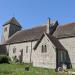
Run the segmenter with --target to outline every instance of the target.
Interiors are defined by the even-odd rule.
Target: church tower
[[[3,25],[3,36],[4,42],[8,40],[9,38],[10,37],[15,33],[20,30],[21,30],[22,27],[21,26],[19,23],[15,18],[16,17],[12,17],[10,20]]]

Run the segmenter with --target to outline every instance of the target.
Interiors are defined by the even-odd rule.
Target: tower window
[[[5,27],[4,32],[8,31],[7,30],[7,27]]]

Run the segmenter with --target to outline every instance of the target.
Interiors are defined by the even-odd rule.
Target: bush
[[[10,61],[11,61],[9,57],[5,55],[0,55],[0,64],[5,63],[10,63]]]
[[[18,63],[19,61],[17,57],[18,56],[13,56],[12,58],[14,63]]]

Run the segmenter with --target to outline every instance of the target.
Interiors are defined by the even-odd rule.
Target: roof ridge
[[[62,27],[71,25],[71,24],[75,23],[75,22],[69,22],[71,23],[66,23],[58,26],[58,27]]]
[[[47,26],[45,25],[40,26],[42,25],[38,26],[27,29],[25,30],[29,30],[42,27]]]
[[[41,26],[33,27],[32,28],[20,30],[19,32],[23,31],[27,31],[31,30],[42,27],[43,27],[47,26],[45,25]]]

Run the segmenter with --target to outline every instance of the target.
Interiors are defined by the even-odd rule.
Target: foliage
[[[11,59],[10,60],[9,56],[5,55],[0,55],[0,64],[5,63],[10,63]]]
[[[14,63],[20,62],[19,61],[18,59],[17,56],[13,56],[12,58]]]
[[[57,74],[59,73],[55,72],[55,70],[43,68],[38,68],[34,67],[30,64],[29,63],[30,68],[28,72],[27,70],[26,72],[25,67],[29,65],[28,64],[0,64],[0,75],[65,75],[67,74],[61,73]]]

